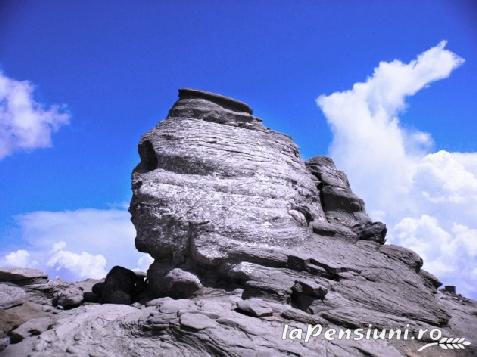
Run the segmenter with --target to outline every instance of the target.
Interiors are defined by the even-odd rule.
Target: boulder
[[[185,271],[180,268],[176,268],[168,270],[159,264],[156,263],[151,265],[149,272],[150,272],[149,284],[152,294],[157,297],[162,296],[169,296],[173,298],[189,298],[200,289],[203,287],[197,276],[187,271]]]
[[[16,286],[3,283],[0,283],[0,309],[6,309],[18,305],[22,304],[26,299],[27,295],[22,288]]]
[[[101,297],[100,299],[101,303],[122,304],[131,304],[133,300],[133,296],[136,284],[136,274],[132,271],[126,268],[118,266],[114,266],[107,275],[103,284],[93,286],[93,292],[98,293]]]
[[[180,323],[183,328],[187,329],[191,329],[195,331],[203,330],[204,329],[213,327],[217,324],[213,320],[206,315],[197,313],[186,313],[181,315],[180,319]]]
[[[245,300],[238,301],[236,310],[247,315],[255,317],[262,317],[271,316],[273,313],[273,309],[266,303],[260,299],[249,299]]]
[[[354,225],[352,229],[356,234],[359,240],[367,240],[376,242],[381,244],[385,244],[385,238],[387,231],[386,225],[381,222],[364,222],[366,223]]]
[[[62,288],[64,289],[59,289],[54,293],[53,304],[60,307],[64,309],[68,309],[78,307],[83,301],[83,294],[84,294],[83,290],[76,286],[72,285]]]

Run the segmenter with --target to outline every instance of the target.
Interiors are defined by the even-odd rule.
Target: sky
[[[151,259],[134,251],[134,227],[129,223],[130,173],[138,162],[137,147],[139,137],[167,115],[180,87],[195,87],[235,97],[251,105],[267,126],[290,135],[299,145],[303,158],[327,154],[348,174],[353,190],[366,201],[368,213],[388,224],[390,242],[416,250],[425,260],[425,268],[466,295],[477,297],[477,68],[477,6],[474,0],[449,0],[384,2],[380,1],[200,1],[5,1],[0,2],[0,265],[34,266],[68,279],[103,276],[115,263],[145,270]]]

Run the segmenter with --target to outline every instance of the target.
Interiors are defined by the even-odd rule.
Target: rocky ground
[[[0,269],[0,348],[2,356],[69,356],[276,356],[280,355],[355,356],[460,356],[477,355],[477,303],[458,295],[440,290],[439,280],[422,269],[423,260],[407,248],[385,244],[386,226],[368,218],[363,201],[353,193],[345,174],[337,169],[330,158],[316,157],[306,162],[300,159],[298,148],[289,137],[266,128],[248,105],[232,99],[201,91],[183,89],[167,117],[141,139],[139,146],[140,161],[132,176],[133,197],[130,210],[137,232],[136,247],[155,258],[146,275],[115,266],[104,280],[69,283],[48,280],[40,271]],[[445,337],[464,337],[472,343],[464,349],[436,346],[417,352],[431,338],[400,340],[333,340],[318,336],[307,342],[302,339],[282,339],[293,329],[307,329],[309,324],[321,326],[325,329],[408,328],[411,336],[417,337],[417,330],[439,329]]]

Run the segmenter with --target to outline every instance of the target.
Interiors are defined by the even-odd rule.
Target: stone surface
[[[321,207],[315,181],[299,157],[297,148],[290,138],[265,128],[253,115],[245,111],[238,112],[217,102],[208,100],[209,95],[191,97],[183,97],[179,99],[169,113],[169,117],[142,138],[139,147],[141,162],[133,173],[133,197],[130,208],[137,232],[136,247],[164,263],[170,261],[174,267],[195,263],[204,267],[216,266],[225,261],[232,250],[243,246],[256,247],[261,244],[267,246],[293,246],[310,237],[309,220],[326,220]]]
[[[156,263],[152,264],[149,270],[149,283],[153,296],[169,296],[175,298],[188,298],[202,288],[202,285],[196,275],[178,268],[175,268],[169,271],[167,264],[164,268],[164,265]]]
[[[300,159],[297,147],[288,137],[268,129],[245,107],[231,99],[217,98],[208,93],[182,91],[167,117],[142,138],[138,146],[141,161],[134,171],[132,181],[133,197],[130,210],[137,232],[136,247],[154,257],[155,262],[148,273],[148,279],[160,281],[167,271],[178,268],[195,275],[202,285],[217,288],[242,288],[242,299],[261,299],[289,306],[336,324],[357,324],[361,317],[368,323],[383,324],[410,321],[417,325],[447,326],[453,314],[436,299],[438,280],[421,271],[422,259],[414,253],[404,248],[385,245],[386,226],[380,222],[373,222],[366,213],[364,202],[353,193],[345,173],[337,169],[331,159],[319,156],[305,162]]]
[[[26,285],[38,283],[43,283],[47,281],[47,275],[40,271],[35,269],[26,268],[0,267],[0,282],[8,282],[13,283],[19,285]]]
[[[250,316],[259,317],[270,316],[274,313],[270,306],[260,299],[249,299],[247,300],[243,300],[238,302],[236,310]]]
[[[453,356],[455,351],[433,348],[416,354],[425,341],[409,340],[325,340],[320,336],[307,342],[282,339],[285,323],[291,328],[307,328],[309,324],[319,324],[325,328],[367,328],[370,324],[380,328],[410,328],[412,335],[419,329],[439,329],[447,337],[465,337],[473,344],[457,355],[477,355],[477,303],[456,294],[450,294],[436,289],[441,285],[437,278],[422,270],[423,260],[407,248],[385,244],[385,224],[371,220],[366,214],[364,202],[352,192],[348,179],[327,157],[316,157],[306,162],[301,160],[296,146],[289,137],[266,128],[248,105],[229,98],[195,90],[183,89],[166,119],[142,138],[139,145],[141,161],[132,174],[133,196],[130,209],[137,232],[136,247],[155,258],[146,276],[116,266],[102,282],[93,281],[74,283],[55,281],[31,285],[0,284],[0,347],[11,336],[20,335],[22,340],[3,349],[2,356],[262,356],[390,356]],[[60,309],[54,302],[56,297],[76,288],[82,291],[85,302],[73,309]],[[130,305],[97,304],[94,295],[99,301]],[[26,330],[30,322],[38,327]]]
[[[17,343],[28,337],[33,336],[37,336],[50,328],[54,325],[54,320],[49,317],[41,317],[29,320],[22,324],[14,330],[9,333],[11,343]]]
[[[387,231],[386,225],[381,222],[367,222],[362,224],[358,224],[352,227],[353,232],[357,233],[357,238],[361,240],[368,240],[383,244],[385,243],[385,238]]]
[[[65,309],[70,309],[79,306],[83,301],[83,295],[84,293],[82,289],[78,287],[73,285],[57,291],[55,292],[53,302],[56,305],[61,307]]]
[[[21,288],[16,286],[3,283],[0,283],[0,309],[6,309],[23,303],[27,295],[26,296],[25,290]]]
[[[101,303],[122,304],[130,304],[133,302],[133,298],[136,282],[136,274],[132,271],[123,267],[115,266],[111,270],[107,275],[104,282],[99,287],[95,285],[96,289],[92,290],[99,295]]]
[[[168,297],[155,299],[155,304],[141,309],[123,305],[89,305],[70,310],[60,310],[51,328],[44,329],[49,323],[36,328],[37,336],[25,333],[22,341],[8,346],[1,356],[60,356],[64,355],[137,356],[252,356],[260,355],[271,356],[401,356],[453,356],[435,348],[428,353],[414,353],[423,343],[395,341],[336,341],[325,341],[322,336],[313,338],[307,343],[282,339],[284,324],[305,329],[309,323],[334,328],[341,326],[352,328],[363,325],[379,316],[378,326],[385,326],[390,323],[400,325],[410,322],[408,318],[384,314],[369,316],[367,309],[342,308],[331,314],[322,313],[328,319],[279,304],[255,300],[242,300],[239,291],[232,292],[216,289],[209,289],[191,299],[174,300]],[[475,310],[475,304],[466,300],[451,299],[448,295],[439,293],[439,302],[457,314],[451,319],[473,326],[472,314]],[[236,306],[256,302],[270,307],[266,315],[258,318],[236,310]],[[473,335],[473,331],[459,331],[455,325],[443,327],[444,333],[458,333],[463,336]],[[470,350],[458,352],[460,356],[472,355]]]

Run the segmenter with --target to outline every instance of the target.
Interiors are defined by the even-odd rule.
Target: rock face
[[[231,255],[238,254],[243,247],[287,247],[298,246],[312,235],[309,226],[311,221],[326,221],[325,215],[321,207],[316,181],[299,157],[297,148],[290,138],[265,128],[246,105],[230,99],[207,93],[184,89],[179,92],[179,99],[170,111],[168,118],[143,137],[139,145],[141,161],[133,173],[133,187],[134,195],[130,209],[137,230],[136,247],[164,263],[169,263],[173,266],[191,266],[190,268],[217,266],[232,259]]]
[[[364,202],[352,192],[346,175],[337,169],[330,158],[316,157],[306,162],[300,159],[297,147],[289,137],[266,128],[247,105],[232,99],[196,90],[182,89],[167,118],[144,136],[139,143],[140,164],[134,170],[132,179],[133,197],[130,210],[137,231],[136,248],[153,256],[155,261],[148,273],[150,284],[163,280],[169,271],[177,268],[195,275],[203,286],[243,288],[242,299],[257,298],[289,305],[337,324],[351,325],[397,323],[446,327],[452,317],[438,300],[436,285],[426,272],[421,271],[422,261],[416,254],[403,248],[385,245],[386,226],[380,222],[372,222],[365,212]]]
[[[103,281],[96,284],[51,282],[20,286],[11,281],[0,284],[0,348],[11,343],[3,352],[5,356],[86,355],[122,356],[395,356],[452,356],[455,352],[436,347],[417,353],[417,349],[429,341],[429,333],[420,339],[324,340],[323,334],[305,343],[303,338],[283,339],[289,330],[319,324],[323,329],[408,328],[414,338],[419,330],[439,329],[444,337],[464,337],[473,344],[455,355],[477,355],[477,303],[458,295],[438,290],[440,281],[422,268],[423,260],[407,248],[385,244],[386,226],[368,218],[363,201],[353,193],[345,174],[337,169],[330,158],[316,157],[306,162],[301,159],[297,147],[289,137],[266,128],[248,105],[226,97],[202,91],[182,89],[167,118],[144,136],[139,143],[140,162],[132,174],[133,195],[130,210],[137,232],[136,247],[154,258],[146,278],[116,266]],[[61,295],[79,307],[55,305]],[[83,290],[83,300],[76,300],[78,288]]]

